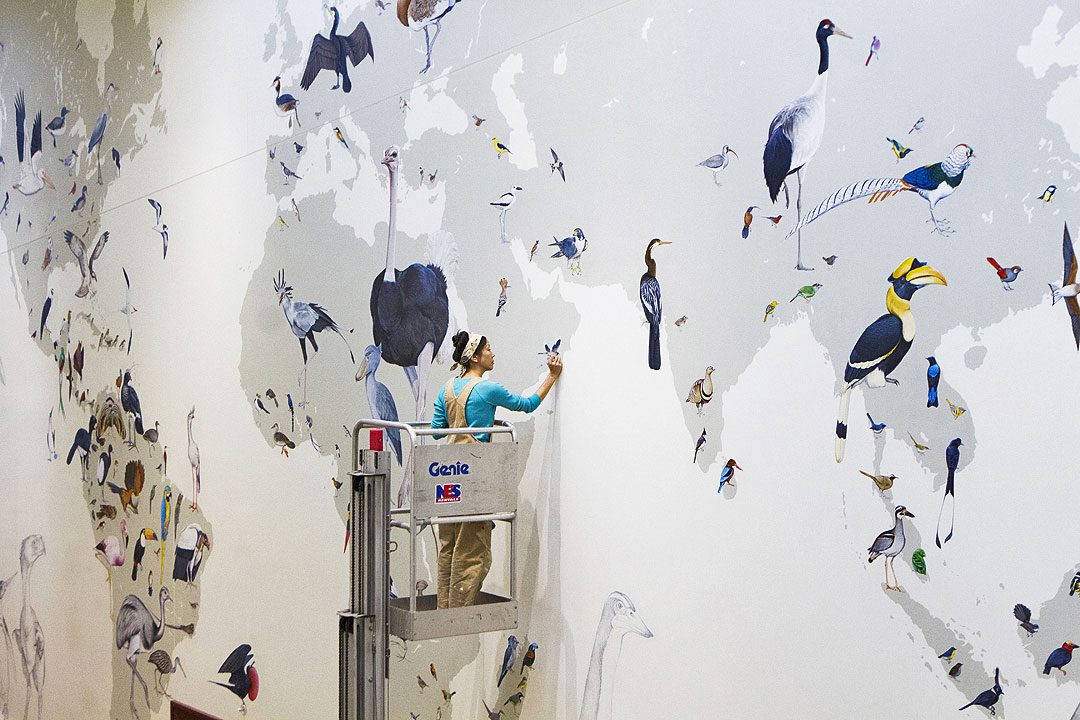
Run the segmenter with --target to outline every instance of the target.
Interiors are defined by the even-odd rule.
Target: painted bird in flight
[[[566,179],[565,176],[564,163],[559,158],[556,152],[553,148],[549,148],[552,156],[553,160],[550,164],[552,174],[557,171],[558,171],[564,183]]]
[[[912,150],[911,148],[907,147],[900,142],[887,136],[886,139],[890,144],[892,150],[897,159],[897,163],[901,159],[905,158]]]
[[[1010,267],[1003,267],[992,257],[986,257],[987,261],[995,268],[996,273],[1002,284],[1004,290],[1012,290],[1011,285],[1017,278],[1022,269],[1018,264]]]
[[[868,66],[872,58],[876,57],[880,48],[880,41],[878,37],[874,35],[870,44],[869,53],[864,66]]]

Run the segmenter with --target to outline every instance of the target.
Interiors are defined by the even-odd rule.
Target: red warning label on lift
[[[445,503],[460,502],[462,498],[461,489],[461,484],[440,484],[436,486],[436,503]]]

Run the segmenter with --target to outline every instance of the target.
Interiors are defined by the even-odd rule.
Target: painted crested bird
[[[1039,630],[1039,625],[1032,622],[1032,614],[1030,609],[1026,606],[1022,604],[1016,604],[1013,609],[1014,616],[1019,622],[1020,627],[1026,631],[1030,636]]]
[[[1044,665],[1043,674],[1049,675],[1052,669],[1056,669],[1060,670],[1064,677],[1067,673],[1063,668],[1071,661],[1073,650],[1078,646],[1070,642],[1065,642],[1061,647],[1054,650],[1050,653]]]
[[[500,291],[497,306],[496,317],[501,316],[501,313],[508,300],[507,291],[509,283],[507,278],[504,277],[499,279]]]
[[[872,431],[876,434],[880,434],[887,427],[886,423],[880,422],[875,422],[871,415],[867,412],[866,414],[869,422],[869,426]]]
[[[501,686],[502,681],[514,664],[516,653],[519,642],[515,635],[509,635],[507,641],[507,645],[505,649],[499,676],[497,686]]]
[[[278,75],[273,81],[272,84],[276,91],[275,104],[275,110],[278,115],[282,117],[288,117],[291,112],[290,125],[291,126],[292,118],[296,120],[297,127],[302,127],[299,122],[297,108],[299,100],[290,94],[281,92],[281,79]]]
[[[995,715],[996,711],[994,707],[1003,693],[999,680],[999,668],[995,668],[994,685],[993,687],[980,693],[977,697],[967,704],[958,710],[963,710],[973,706],[977,706],[989,709],[991,715]]]
[[[789,301],[789,303],[800,297],[801,297],[808,302],[815,296],[822,286],[820,283],[812,283],[814,284],[802,286]]]
[[[1066,223],[1064,227],[1063,248],[1064,267],[1062,284],[1059,288],[1051,283],[1052,305],[1059,300],[1064,300],[1070,319],[1072,331],[1078,350],[1080,350],[1080,299],[1080,278],[1078,278],[1078,265],[1076,248],[1071,237]]]
[[[961,438],[954,438],[949,444],[946,450],[947,480],[944,492],[942,505],[940,510],[935,541],[939,549],[952,538],[954,530],[955,506],[955,473],[959,463],[960,455],[959,447],[963,444]]]
[[[108,109],[105,109],[101,114],[90,136],[88,143],[88,155],[94,153],[95,146],[97,149],[97,174],[98,184],[102,184],[100,164],[100,156],[101,144],[104,138],[104,134],[108,124]]]
[[[878,202],[905,191],[915,192],[929,204],[931,231],[944,235],[952,232],[948,221],[937,219],[933,211],[938,203],[951,195],[960,186],[966,171],[975,155],[973,150],[965,144],[956,145],[942,162],[927,165],[908,172],[901,178],[876,178],[863,180],[846,186],[836,191],[812,209],[787,233],[789,237],[831,210],[853,200],[869,197],[868,203]]]
[[[148,687],[137,668],[137,654],[150,652],[156,642],[160,641],[164,635],[165,626],[164,609],[166,602],[172,600],[168,591],[163,584],[159,591],[159,617],[155,618],[143,602],[136,595],[127,595],[118,611],[115,627],[115,642],[117,649],[124,651],[126,663],[131,667],[132,675],[129,702],[132,715],[139,717],[135,705],[135,683],[136,679],[142,685],[147,706],[150,707]]]
[[[431,57],[434,46],[441,29],[441,21],[456,5],[461,0],[397,0],[396,15],[402,25],[416,32],[424,31],[425,43],[426,62],[419,74],[424,74],[431,68]],[[435,27],[432,35],[431,27]]]
[[[338,7],[332,6],[328,10],[333,16],[333,23],[328,38],[318,34],[314,35],[300,86],[303,90],[308,90],[322,70],[334,71],[336,84],[330,90],[341,88],[346,94],[352,90],[352,84],[348,70],[349,62],[355,67],[368,56],[374,63],[374,54],[370,34],[364,22],[359,21],[352,33],[346,36],[337,34],[340,17]]]
[[[864,66],[868,66],[872,58],[876,57],[880,48],[880,39],[874,34],[869,49],[869,53],[865,62]]]
[[[382,353],[381,348],[375,345],[368,345],[365,349],[359,370],[356,374],[355,380],[364,382],[365,393],[372,416],[377,419],[384,421],[397,422],[399,417],[395,401],[388,387],[376,379],[375,375],[382,361]],[[399,466],[402,462],[402,448],[400,434],[400,430],[396,428],[389,428],[384,431],[387,436],[396,456]]]
[[[565,183],[565,170],[564,163],[558,156],[554,148],[549,147],[552,157],[552,162],[550,163],[551,173],[554,174],[557,170]]]
[[[901,362],[913,343],[916,330],[915,319],[910,308],[910,300],[919,288],[932,284],[947,285],[946,279],[935,269],[913,257],[903,261],[888,278],[890,286],[886,294],[886,312],[863,331],[852,350],[845,368],[836,427],[835,458],[838,463],[843,461],[847,430],[848,408],[851,390],[864,381],[872,388],[883,387],[886,382],[899,383],[888,376]]]
[[[898,505],[894,511],[895,523],[892,529],[881,532],[868,549],[868,559],[871,564],[879,556],[885,555],[886,591],[890,589],[902,592],[902,588],[897,581],[895,585],[890,585],[888,573],[890,564],[893,564],[893,578],[896,582],[894,562],[896,557],[903,551],[906,541],[903,524],[903,517],[915,517],[902,505]]]
[[[774,313],[778,306],[778,302],[773,299],[766,307],[764,314],[763,323],[767,321],[770,316]]]
[[[397,200],[397,180],[400,156],[398,147],[392,146],[384,152],[383,164],[388,168],[390,205],[385,266],[374,279],[371,292],[370,307],[374,345],[381,347],[384,361],[403,368],[416,400],[415,417],[421,421],[427,410],[427,385],[433,359],[440,354],[452,334],[448,288],[457,260],[457,245],[450,233],[438,232],[432,234],[428,251],[428,264],[414,263],[402,270],[396,268]]]
[[[629,597],[622,592],[616,591],[610,594],[605,601],[594,639],[587,676],[585,681],[579,720],[613,720],[613,699],[617,668],[624,638],[628,635],[636,635],[643,638],[652,638],[653,634],[637,615],[636,607]]]
[[[501,158],[504,154],[512,154],[511,150],[504,144],[495,136],[492,140],[494,148],[497,154],[497,158]]]
[[[280,453],[287,457],[289,456],[288,450],[295,449],[295,443],[286,436],[280,429],[278,423],[274,423],[270,428],[274,431],[273,436],[274,444],[280,448]]]
[[[76,235],[70,230],[66,230],[64,234],[66,243],[77,260],[81,276],[81,282],[79,288],[75,291],[75,296],[81,298],[89,294],[91,282],[97,278],[93,266],[95,260],[99,258],[110,236],[109,231],[103,232],[97,240],[92,250],[88,253],[86,244],[82,238]]]
[[[567,259],[568,265],[574,260],[580,258],[587,248],[588,240],[580,227],[576,227],[571,236],[559,240],[553,235],[554,242],[547,245],[550,247],[557,247],[556,252],[551,255],[551,258],[556,258],[563,257]]]
[[[995,268],[996,274],[1005,290],[1012,290],[1011,283],[1015,281],[1022,269],[1018,264],[1010,267],[1003,267],[992,257],[986,257],[987,261]]]
[[[941,369],[934,356],[928,356],[927,380],[928,386],[927,407],[938,407],[939,403],[938,387],[940,382],[941,374]]]
[[[712,378],[712,374],[715,370],[711,365],[705,368],[705,376],[695,381],[692,385],[687,398],[686,402],[693,404],[698,411],[699,415],[703,413],[703,407],[711,401],[714,391],[714,386]]]
[[[757,206],[749,206],[744,213],[743,222],[743,227],[741,233],[743,239],[748,239],[754,217],[753,216],[753,211],[759,207]]]
[[[64,135],[66,123],[66,115],[70,112],[66,106],[62,106],[60,110],[60,114],[52,119],[45,127],[52,137],[54,149],[57,146],[56,139],[58,135]]]
[[[720,185],[720,172],[729,166],[730,162],[729,153],[738,157],[738,153],[727,145],[723,145],[720,153],[712,155],[698,163],[697,166],[706,168],[712,171],[715,185]]]
[[[56,189],[46,171],[38,166],[39,160],[42,153],[42,120],[40,110],[34,120],[29,145],[27,146],[25,133],[26,111],[23,90],[18,91],[15,101],[15,109],[17,152],[20,164],[21,177],[12,187],[26,196],[33,195],[47,186],[51,189]]]
[[[148,527],[144,527],[137,537],[132,564],[131,577],[133,583],[137,580],[139,570],[142,564],[146,549],[146,543],[152,541],[156,542],[159,539],[154,530]]]
[[[742,469],[733,458],[728,460],[721,472],[717,493],[720,493],[725,485],[729,484],[734,488],[734,475],[736,469],[741,470]]]
[[[489,205],[499,208],[500,212],[500,226],[501,230],[500,239],[503,244],[509,243],[506,234],[506,216],[509,210],[513,205],[516,199],[516,193],[520,192],[524,189],[519,186],[514,186],[512,190],[502,194],[496,201],[489,202]]]
[[[890,146],[896,157],[897,161],[906,157],[912,150],[911,148],[907,147],[897,140],[888,137],[884,138],[889,142]]]
[[[704,447],[707,442],[707,433],[705,428],[703,428],[701,433],[695,444],[693,459],[692,463],[696,464],[700,450]]]
[[[1052,199],[1056,191],[1056,185],[1051,184],[1047,186],[1047,187],[1040,196],[1040,200],[1044,202],[1049,203]]]
[[[646,318],[650,326],[648,344],[648,362],[650,369],[659,370],[661,366],[660,339],[660,327],[662,319],[662,304],[660,284],[656,277],[656,263],[652,256],[653,248],[672,243],[654,237],[648,244],[645,254],[646,271],[642,274],[639,284],[639,296]]]
[[[884,475],[876,475],[860,470],[859,472],[864,476],[872,480],[882,493],[892,488],[894,483],[897,478],[894,474]]]
[[[259,678],[258,673],[253,663],[253,655],[250,644],[242,644],[235,648],[219,668],[218,674],[228,673],[228,683],[213,681],[211,682],[227,689],[241,699],[242,703],[239,711],[242,715],[247,713],[245,700],[249,699],[253,701],[257,698],[259,690]]]
[[[815,35],[819,50],[819,61],[816,78],[808,91],[780,110],[771,122],[763,156],[764,175],[771,201],[775,203],[783,186],[786,204],[789,200],[786,181],[791,174],[795,174],[798,181],[797,210],[799,221],[796,226],[787,236],[798,232],[797,259],[796,270],[810,270],[801,264],[801,227],[804,223],[801,208],[801,189],[805,167],[820,148],[825,128],[829,56],[828,37],[835,35],[848,38],[852,37],[838,28],[828,18],[818,24]]]

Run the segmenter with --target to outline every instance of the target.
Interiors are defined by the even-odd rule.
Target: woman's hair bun
[[[455,334],[452,339],[454,347],[453,359],[457,362],[461,363],[461,355],[469,341],[469,332],[462,330]]]

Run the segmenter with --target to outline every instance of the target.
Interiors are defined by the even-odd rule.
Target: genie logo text
[[[428,469],[429,475],[433,477],[459,475],[469,475],[469,464],[458,462],[447,464],[436,462],[431,463]]]
[[[447,503],[460,502],[462,498],[461,488],[461,484],[440,484],[436,486],[436,503]]]

